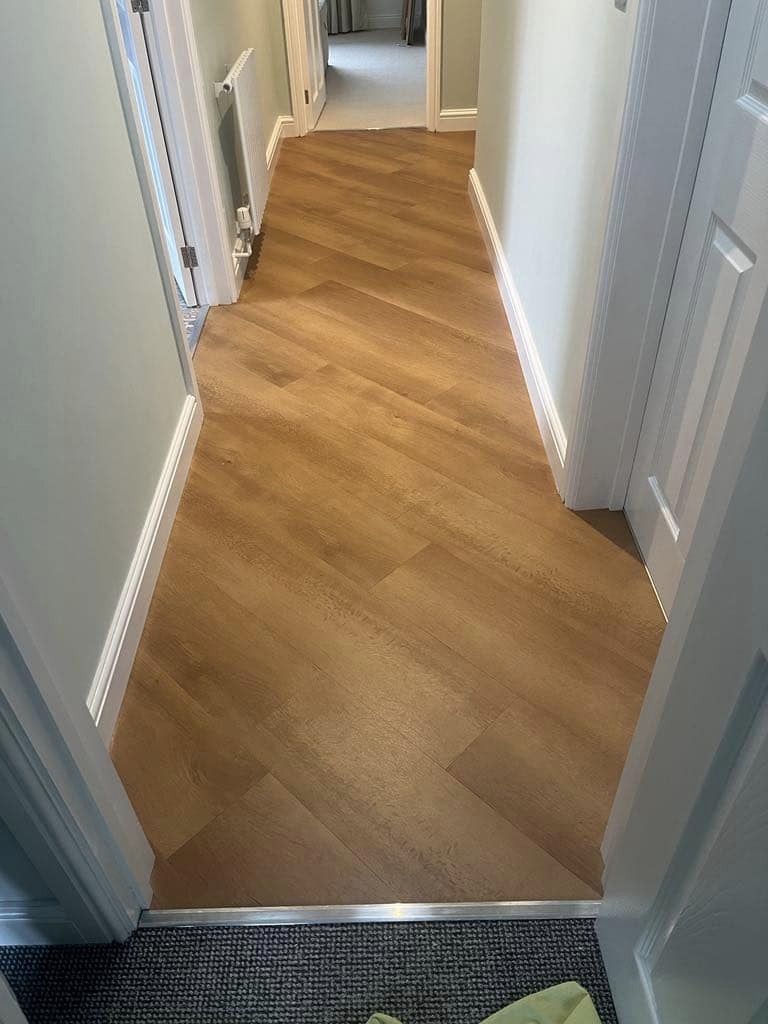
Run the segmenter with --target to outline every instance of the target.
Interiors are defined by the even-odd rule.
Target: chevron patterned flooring
[[[396,130],[318,134],[285,142],[274,179],[260,248],[237,306],[211,310],[195,358],[206,418],[113,742],[112,754],[157,856],[155,906],[178,907],[591,898],[601,889],[600,841],[661,636],[663,620],[621,514],[573,514],[563,507],[553,486],[496,286],[466,192],[474,136]]]

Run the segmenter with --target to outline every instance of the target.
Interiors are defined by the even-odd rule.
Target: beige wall
[[[65,700],[85,701],[186,396],[179,357],[140,189],[99,5],[91,0],[52,4],[45,0],[28,0],[5,9],[0,44],[0,138],[5,139],[0,167],[0,458],[0,565],[16,564],[10,588],[29,592],[35,617],[28,625]]]
[[[477,107],[482,0],[443,0],[442,78],[441,89],[441,109],[469,109]]]
[[[200,63],[206,91],[227,221],[232,225],[233,243],[236,236],[234,188],[237,184],[234,115],[231,100],[216,101],[213,91],[213,82],[221,80],[243,50],[254,47],[260,74],[262,110],[265,135],[268,142],[278,116],[291,114],[290,91],[281,0],[191,0],[191,9]]]
[[[484,0],[483,14],[476,169],[484,190],[566,435],[571,433],[576,410],[593,307],[627,85],[638,0],[629,0],[629,14],[622,14],[607,0]]]

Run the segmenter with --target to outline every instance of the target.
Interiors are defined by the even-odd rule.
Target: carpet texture
[[[425,48],[421,46],[406,46],[400,39],[398,29],[383,29],[330,37],[330,64],[327,75],[327,103],[317,125],[317,130],[341,130],[422,126],[426,124],[426,81]]]
[[[591,920],[318,925],[296,927],[140,930],[122,947],[18,947],[0,949],[0,966],[32,1024],[286,1024],[364,1024],[375,1010],[391,1014],[407,1024],[477,1024],[491,1013],[529,993],[569,980],[577,980],[589,991],[604,1024],[618,1024]]]

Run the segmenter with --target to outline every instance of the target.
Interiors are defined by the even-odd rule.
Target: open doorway
[[[199,279],[199,263],[196,249],[188,235],[192,217],[186,206],[181,180],[181,169],[174,154],[174,122],[163,94],[158,47],[148,9],[129,7],[127,0],[116,0],[119,22],[130,72],[130,85],[134,93],[149,164],[151,182],[155,195],[165,247],[172,271],[182,326],[189,350],[194,352],[209,308],[201,301],[202,283]]]
[[[295,134],[301,136],[312,131],[341,131],[419,127],[437,131],[440,118],[440,98],[442,6],[437,0],[286,0],[283,6],[287,46],[287,59],[295,123]],[[451,130],[459,130],[459,125],[451,125]]]
[[[426,94],[425,85],[426,63],[426,10],[423,4],[394,0],[351,4],[333,0],[320,0],[320,15],[326,71],[326,103],[315,130],[331,130],[412,127],[423,127],[426,123]]]

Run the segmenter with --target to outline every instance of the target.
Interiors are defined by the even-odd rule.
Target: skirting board
[[[276,167],[282,141],[285,138],[297,136],[296,120],[290,115],[279,115],[276,119],[267,147],[267,163],[269,178],[271,180]]]
[[[199,401],[189,394],[185,401],[110,628],[88,696],[87,706],[106,744],[110,743],[163,558],[202,422],[202,411]]]
[[[469,176],[469,193],[491,262],[513,336],[539,429],[558,491],[562,497],[565,485],[565,464],[567,448],[567,438],[558,414],[523,306],[520,296],[515,286],[510,268],[479,177],[473,167]]]
[[[439,112],[437,123],[437,132],[460,132],[475,131],[477,120],[477,108],[458,108],[454,109],[444,109]]]
[[[68,920],[62,908],[54,899],[0,899],[0,946],[27,945],[56,945],[82,942],[82,936],[72,922]]]

